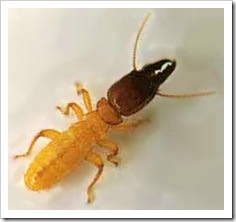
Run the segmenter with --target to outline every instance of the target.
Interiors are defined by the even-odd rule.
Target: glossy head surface
[[[161,84],[167,79],[174,70],[176,65],[175,61],[165,59],[154,63],[146,65],[139,71],[134,70],[122,78],[111,86],[107,94],[109,103],[121,114],[119,115],[127,116],[131,115],[135,113],[141,109],[146,105],[153,99],[156,94],[156,92]]]
[[[145,65],[142,69],[141,71],[153,77],[154,75],[157,79],[158,77],[158,82],[160,86],[172,73],[175,69],[176,65],[176,61],[174,60],[172,60],[164,59],[157,62],[150,64]]]
[[[150,64],[145,65],[141,70],[137,63],[137,54],[138,44],[140,37],[145,25],[150,17],[150,12],[144,19],[139,29],[136,37],[135,42],[133,53],[133,66],[134,70],[122,78],[111,86],[107,93],[109,104],[121,115],[125,116],[129,116],[135,113],[141,109],[145,106],[154,98],[159,87],[170,75],[174,70],[176,66],[176,62],[166,59]]]

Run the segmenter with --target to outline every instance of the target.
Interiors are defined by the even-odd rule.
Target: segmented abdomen
[[[25,175],[25,183],[29,189],[34,190],[40,190],[47,189],[57,183],[67,174],[77,167],[84,158],[91,146],[93,141],[91,139],[87,139],[85,143],[83,139],[75,139],[78,138],[83,138],[85,133],[86,133],[86,129],[85,129],[75,137],[69,130],[62,133],[45,147],[41,151],[34,159]]]
[[[64,176],[70,172],[79,165],[81,161],[85,159],[87,153],[91,150],[92,146],[95,142],[101,138],[105,137],[108,131],[108,127],[106,123],[102,121],[97,112],[92,112],[87,115],[85,120],[74,124],[66,131],[61,133],[53,140],[43,149],[39,153],[34,159],[25,175],[25,183],[28,188],[35,191],[47,189],[60,181]]]

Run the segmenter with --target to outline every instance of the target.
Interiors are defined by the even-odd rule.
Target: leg
[[[96,167],[97,165],[98,171],[96,175],[91,183],[88,187],[87,191],[88,197],[88,203],[91,203],[94,199],[93,188],[95,184],[100,177],[102,173],[104,165],[103,162],[102,158],[98,154],[90,152],[86,157],[86,160],[91,163],[95,165]]]
[[[79,120],[81,120],[84,114],[83,115],[83,111],[82,109],[78,104],[74,103],[68,103],[66,107],[65,108],[64,110],[62,107],[57,106],[56,108],[60,111],[63,113],[61,114],[68,115],[69,115],[69,112],[71,108],[74,112],[76,116]]]
[[[90,96],[89,92],[85,89],[83,87],[80,83],[76,83],[76,88],[78,96],[79,94],[80,96],[81,92],[83,97],[84,103],[88,112],[91,112],[93,110],[92,105],[91,97]]]
[[[112,152],[111,154],[107,156],[107,160],[114,164],[116,165],[114,166],[118,166],[118,161],[113,158],[116,157],[118,153],[119,149],[118,145],[112,141],[111,141],[107,139],[103,139],[105,140],[101,140],[97,142],[98,145],[104,147],[108,149]]]
[[[174,98],[187,98],[194,97],[205,96],[210,95],[216,93],[212,91],[204,92],[193,93],[179,94],[165,94],[161,93],[158,91],[157,90],[156,94],[163,97]]]
[[[146,120],[139,119],[141,120],[137,120],[133,122],[129,123],[125,123],[118,125],[111,126],[111,129],[115,131],[129,131],[134,129],[139,126],[139,125],[145,121]]]
[[[23,154],[17,155],[14,156],[15,159],[21,157],[25,157],[31,154],[33,147],[35,143],[39,137],[45,137],[51,139],[53,139],[61,133],[55,130],[49,129],[45,129],[47,130],[43,130],[41,131],[36,135],[31,143],[29,148],[28,148],[27,152]]]

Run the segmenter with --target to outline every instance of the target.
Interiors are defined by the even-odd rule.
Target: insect
[[[120,147],[108,137],[110,131],[124,131],[133,129],[139,125],[142,121],[135,121],[128,123],[123,120],[122,116],[130,116],[142,109],[157,95],[161,96],[178,98],[208,95],[214,92],[204,92],[189,94],[174,95],[161,93],[159,87],[172,73],[175,69],[176,65],[176,61],[167,59],[148,64],[141,68],[137,67],[137,52],[138,44],[142,31],[150,16],[149,13],[143,21],[138,31],[135,41],[133,53],[133,70],[115,83],[107,90],[107,98],[103,97],[97,103],[94,110],[89,92],[78,83],[76,84],[76,88],[78,95],[82,95],[87,112],[86,114],[77,103],[73,102],[67,104],[65,108],[59,107],[56,108],[64,115],[68,115],[72,110],[76,116],[78,121],[70,126],[67,130],[62,132],[52,129],[45,129],[40,131],[33,139],[26,153],[14,156],[16,158],[25,157],[31,154],[33,148],[36,142],[41,136],[51,140],[36,156],[30,165],[24,177],[25,184],[30,190],[37,191],[48,189],[60,182],[64,177],[82,164],[83,161],[87,161],[95,165],[98,169],[97,173],[87,189],[88,201],[90,204],[94,199],[93,188],[103,172],[104,165],[103,160],[100,154],[92,149],[95,144],[108,149],[110,152],[106,159],[117,166],[118,162],[116,158]]]

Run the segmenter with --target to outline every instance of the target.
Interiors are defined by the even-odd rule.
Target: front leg
[[[69,111],[72,110],[73,110],[78,120],[82,120],[84,114],[82,109],[78,104],[74,103],[68,103],[66,107],[63,109],[62,107],[58,106],[56,107],[61,113],[65,115],[69,115]]]
[[[78,95],[82,94],[84,103],[86,108],[88,112],[92,112],[93,110],[91,97],[89,92],[83,87],[81,83],[76,83],[76,90]]]

